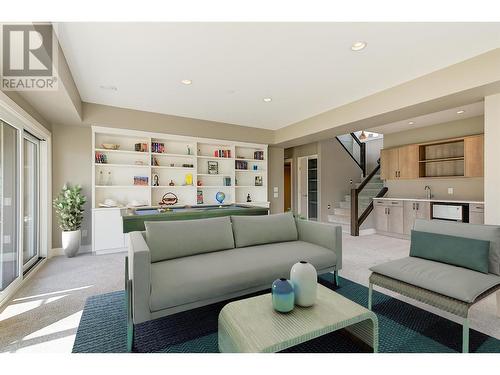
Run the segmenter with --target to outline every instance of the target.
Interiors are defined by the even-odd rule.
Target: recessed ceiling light
[[[272,98],[270,97],[266,97],[262,99],[264,100],[263,101],[267,103],[272,101]]]
[[[460,114],[466,113],[465,112],[465,110],[459,110],[455,113]]]
[[[181,81],[182,84],[187,85],[191,85],[192,83],[192,81],[188,79],[185,79]]]
[[[99,87],[104,90],[118,91],[116,90],[118,90],[116,86],[110,85],[100,85]]]
[[[351,47],[351,50],[354,51],[358,51],[362,50],[366,47],[367,43],[363,41],[358,41],[354,43],[353,43]]]
[[[416,123],[414,121],[410,121],[409,120],[408,125],[413,125]]]

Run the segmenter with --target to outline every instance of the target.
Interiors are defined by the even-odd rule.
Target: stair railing
[[[349,133],[349,134],[359,147],[359,161],[353,153],[354,150],[349,150],[339,137],[336,137],[337,140],[360,168],[362,172],[362,176],[365,177],[366,175],[366,145],[365,143],[360,141],[360,140],[355,133]]]
[[[373,210],[374,207],[372,199],[363,212],[358,217],[359,203],[359,195],[372,178],[375,176],[380,169],[380,159],[377,160],[377,165],[368,176],[365,177],[358,187],[351,189],[351,223],[350,227],[352,236],[359,236],[360,228],[362,224]],[[375,198],[383,197],[387,193],[388,189],[387,187],[383,187],[375,196]]]

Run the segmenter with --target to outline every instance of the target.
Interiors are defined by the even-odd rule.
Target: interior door
[[[38,260],[39,256],[39,140],[25,132],[23,142],[23,234],[23,269],[27,269]]]
[[[298,204],[298,215],[307,219],[308,215],[308,193],[307,189],[308,179],[307,177],[308,173],[308,157],[302,157],[298,159]]]

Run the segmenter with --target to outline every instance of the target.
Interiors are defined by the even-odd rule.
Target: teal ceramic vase
[[[295,301],[295,297],[293,285],[290,281],[284,278],[281,278],[274,281],[272,285],[272,298],[273,308],[277,311],[282,313],[286,313],[292,311],[294,307]]]

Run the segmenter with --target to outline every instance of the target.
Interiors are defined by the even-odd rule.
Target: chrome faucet
[[[431,187],[427,185],[424,189],[426,193],[426,199],[431,199],[432,197]]]

